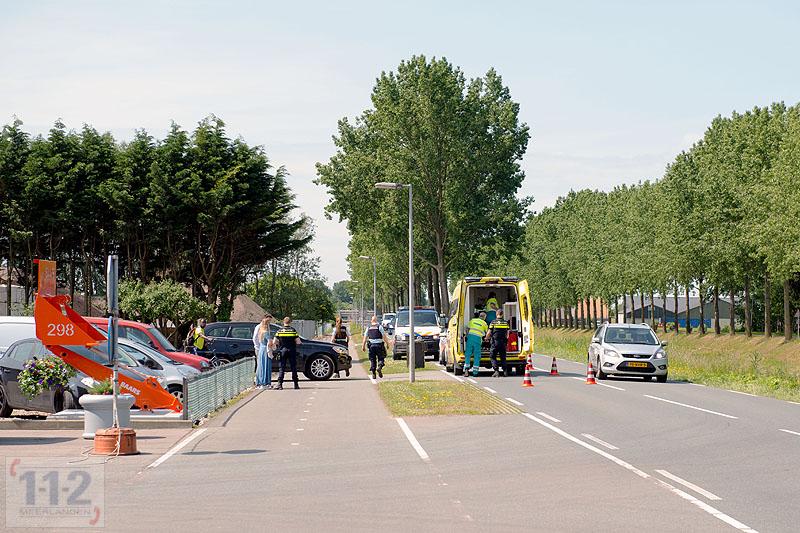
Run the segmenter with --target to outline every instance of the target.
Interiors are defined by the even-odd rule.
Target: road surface
[[[486,416],[391,418],[361,366],[356,364],[351,378],[318,383],[302,382],[303,390],[260,391],[192,434],[165,455],[153,455],[139,471],[106,469],[107,526],[112,529],[165,529],[170,524],[220,531],[289,528],[294,531],[683,531],[797,531],[799,522],[800,405],[682,383],[645,383],[633,380],[609,380],[593,387],[583,383],[583,366],[559,360],[561,377],[549,377],[538,371],[531,389],[522,388],[520,377],[491,379],[488,372],[462,386],[480,386],[518,406],[525,414]],[[551,359],[536,356],[536,366],[549,371]],[[440,379],[455,379],[438,372]]]

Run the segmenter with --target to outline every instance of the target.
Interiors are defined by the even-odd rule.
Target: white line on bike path
[[[448,372],[445,370],[439,370],[449,377],[459,382],[463,383],[464,381],[463,379],[456,376],[452,375]]]
[[[160,465],[193,440],[203,434],[209,428],[203,428],[192,431],[194,432],[185,438],[166,452],[154,462],[147,466],[147,468],[154,468]]]
[[[672,404],[688,408],[695,410],[704,412],[731,419],[738,419],[738,417],[714,411],[674,401],[659,397],[644,394],[646,395],[642,395],[648,398]]]
[[[422,447],[409,427],[403,419],[399,417],[395,419],[406,437],[414,449],[422,460],[428,462],[430,458],[427,453]]]

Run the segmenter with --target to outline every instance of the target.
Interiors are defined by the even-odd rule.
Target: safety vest
[[[204,334],[204,330],[201,326],[196,326],[194,333],[194,345],[197,349],[201,350],[204,348],[205,340],[202,336],[200,336]]]
[[[289,350],[296,350],[296,340],[299,336],[298,332],[291,326],[282,326],[276,333],[277,340],[281,348]]]
[[[499,305],[497,299],[495,298],[492,298],[488,299],[485,305],[485,310],[488,311],[495,311],[499,309]],[[494,308],[491,307],[491,304],[494,304]]]
[[[483,337],[486,333],[488,329],[488,326],[484,320],[480,318],[472,318],[468,324],[469,334],[478,336]]]
[[[383,345],[383,334],[380,327],[376,325],[372,325],[367,329],[366,334],[370,345]]]

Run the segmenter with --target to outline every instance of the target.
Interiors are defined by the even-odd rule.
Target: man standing
[[[486,316],[486,312],[480,312],[478,317],[471,319],[467,328],[467,338],[465,354],[464,374],[468,375],[470,367],[470,361],[472,357],[473,362],[472,366],[473,376],[477,377],[480,369],[481,349],[483,339],[488,329],[488,326],[485,321]]]
[[[283,320],[283,326],[277,331],[273,340],[273,347],[279,349],[280,364],[277,390],[283,390],[282,386],[284,378],[287,362],[291,369],[295,389],[299,389],[297,370],[297,347],[301,342],[298,332],[291,326],[291,318],[287,316]]]
[[[376,370],[379,377],[383,378],[382,370],[386,354],[386,345],[388,342],[384,329],[378,323],[377,316],[372,316],[370,326],[365,330],[362,349],[367,350],[370,363],[370,370],[373,380],[376,376]]]
[[[489,324],[489,329],[486,336],[490,339],[491,345],[491,362],[494,372],[492,377],[499,377],[501,371],[505,376],[506,370],[506,357],[508,332],[510,327],[509,323],[504,320],[504,314],[502,310],[498,310],[496,319]],[[498,367],[497,355],[500,355],[500,366]]]
[[[492,322],[496,319],[498,308],[499,310],[499,304],[496,298],[496,293],[493,291],[491,291],[488,298],[486,302],[484,311],[486,312],[487,318],[486,320],[488,324]]]

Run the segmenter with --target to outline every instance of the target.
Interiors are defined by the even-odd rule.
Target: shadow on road
[[[45,445],[78,440],[77,438],[67,437],[17,437],[5,438],[0,435],[0,446],[11,446],[20,445],[24,446],[35,445]]]

